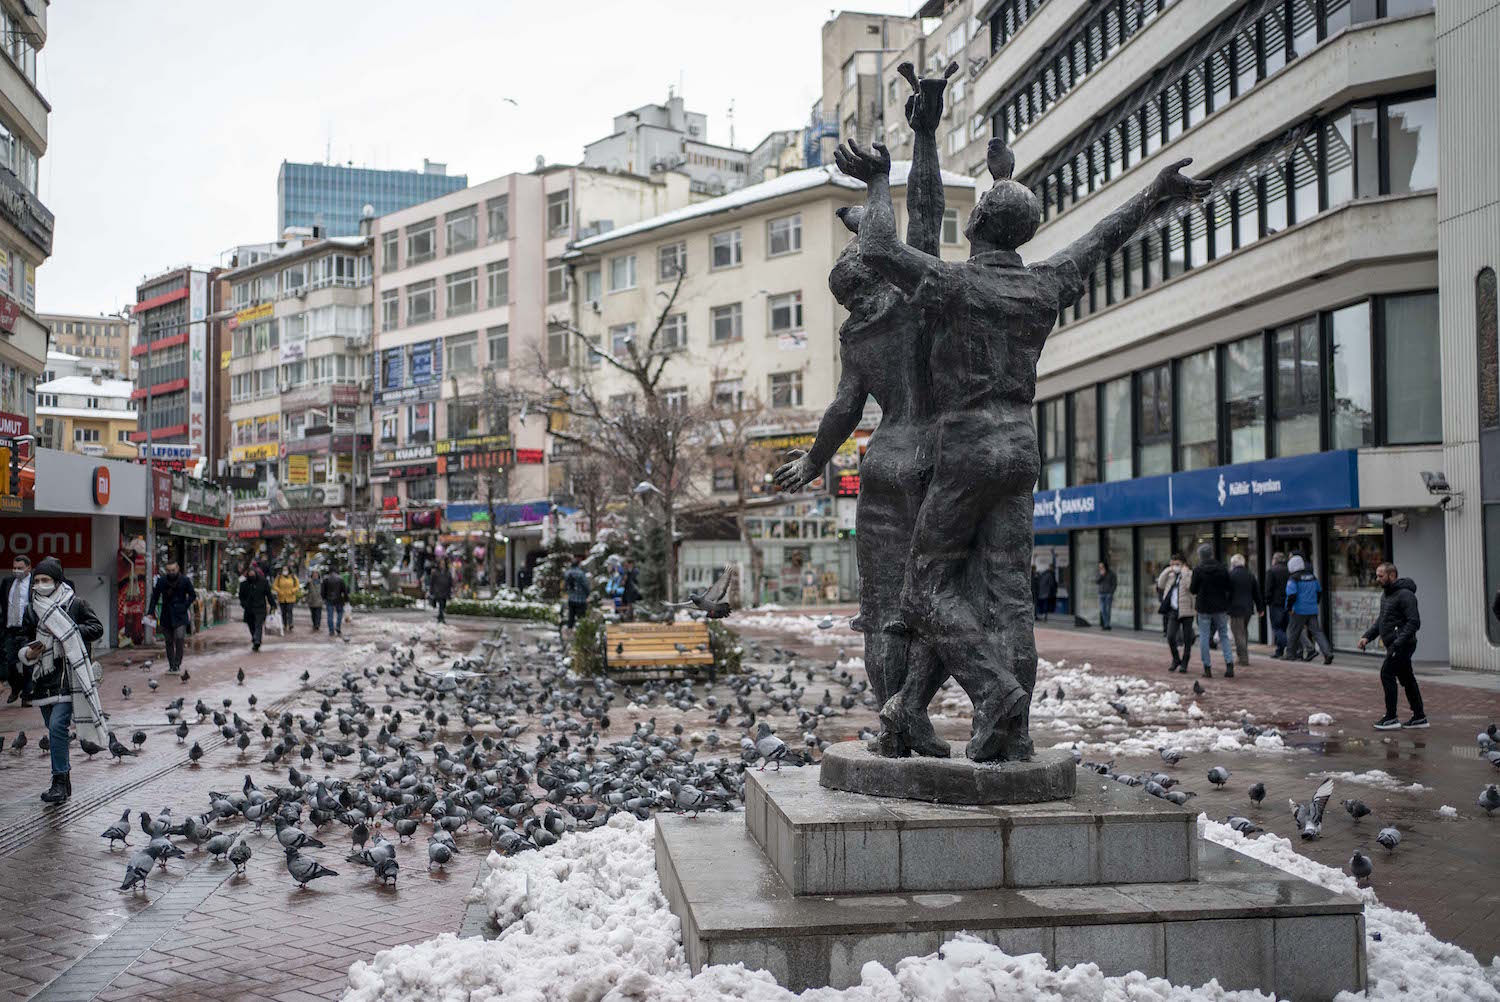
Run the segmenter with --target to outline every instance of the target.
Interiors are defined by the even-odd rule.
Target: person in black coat
[[[319,587],[326,606],[328,631],[330,636],[342,635],[342,627],[345,605],[348,599],[348,587],[341,575],[330,568],[322,578]]]
[[[1416,584],[1412,579],[1400,577],[1394,564],[1385,561],[1377,567],[1376,578],[1383,590],[1378,617],[1357,643],[1362,651],[1372,639],[1379,638],[1386,650],[1380,673],[1385,701],[1385,715],[1373,726],[1381,730],[1402,728],[1415,729],[1426,728],[1430,725],[1424,711],[1421,694],[1412,667],[1411,659],[1417,645],[1417,634],[1421,624],[1415,592]],[[1397,687],[1398,681],[1405,692],[1413,716],[1403,724],[1397,716]]]
[[[1234,642],[1236,659],[1242,667],[1249,664],[1248,649],[1248,625],[1251,617],[1257,614],[1264,615],[1265,604],[1261,591],[1242,554],[1235,554],[1231,557],[1229,574],[1231,589],[1229,614],[1230,630]]]
[[[252,651],[259,651],[262,643],[264,623],[268,612],[270,594],[269,585],[265,576],[258,565],[253,562],[247,568],[246,573],[239,586],[238,599],[242,607],[244,621],[249,629],[252,641]]]
[[[447,560],[441,560],[435,564],[428,578],[427,589],[429,597],[437,611],[436,622],[445,623],[445,609],[451,597],[452,587],[452,577]]]
[[[1099,599],[1101,629],[1107,631],[1111,630],[1112,607],[1114,596],[1117,586],[1117,574],[1102,560],[1098,565],[1098,573],[1096,577],[1096,586]]]
[[[1038,582],[1038,597],[1042,621],[1046,622],[1049,615],[1055,610],[1058,587],[1057,575],[1053,566],[1049,565],[1041,570]]]
[[[1232,595],[1232,587],[1229,574],[1223,563],[1216,558],[1211,544],[1204,543],[1197,549],[1198,563],[1191,573],[1190,592],[1194,597],[1199,633],[1200,650],[1204,677],[1211,677],[1211,640],[1216,633],[1226,666],[1225,677],[1234,677],[1234,652],[1228,629],[1228,618]]]
[[[31,559],[23,553],[13,557],[12,576],[0,583],[0,644],[0,663],[3,667],[5,679],[11,687],[7,703],[13,703],[19,698],[23,700],[23,705],[30,705],[29,696],[30,673],[20,662],[19,653],[34,637],[23,628],[24,615],[30,601]]]
[[[158,625],[165,638],[170,673],[179,672],[183,660],[186,637],[191,628],[192,618],[191,611],[197,597],[192,581],[182,573],[176,559],[169,559],[153,587],[147,614],[157,617]]]
[[[1285,656],[1288,641],[1287,630],[1289,615],[1285,605],[1286,590],[1290,574],[1285,553],[1273,552],[1271,565],[1266,572],[1262,592],[1262,607],[1266,608],[1275,648],[1271,658],[1280,659]]]

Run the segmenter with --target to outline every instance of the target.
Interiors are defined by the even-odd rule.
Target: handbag
[[[1178,587],[1181,577],[1179,573],[1173,580],[1172,584],[1162,593],[1161,600],[1159,604],[1158,613],[1164,615],[1168,614],[1173,611],[1170,601],[1171,592]]]

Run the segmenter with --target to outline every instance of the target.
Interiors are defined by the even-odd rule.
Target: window
[[[770,392],[770,405],[774,408],[791,408],[803,406],[803,380],[801,371],[792,372],[774,373],[769,376]]]
[[[508,301],[509,282],[508,259],[488,263],[486,267],[486,300],[487,308],[495,308],[506,305]]]
[[[959,215],[959,211],[955,208],[946,208],[943,215],[941,235],[942,243],[950,246],[959,244],[961,231]]]
[[[482,433],[481,409],[480,402],[474,399],[452,399],[446,403],[447,433],[450,438],[456,438]],[[450,359],[452,358],[451,349],[452,343],[450,339]]]
[[[1104,480],[1108,482],[1130,479],[1132,475],[1132,451],[1131,378],[1126,376],[1104,383],[1102,387],[1102,412],[1104,459]]]
[[[508,354],[509,344],[508,325],[499,325],[488,329],[486,333],[488,364],[496,368],[508,368]]]
[[[630,348],[635,339],[636,326],[633,322],[619,325],[611,326],[609,330],[610,338],[609,352],[618,359],[627,359],[630,354]]]
[[[436,479],[433,475],[409,479],[406,483],[408,500],[417,501],[435,500],[436,496]]]
[[[554,237],[568,234],[571,226],[571,216],[570,193],[567,189],[547,194],[546,204],[548,236]]]
[[[720,464],[713,467],[712,478],[712,491],[716,493],[733,493],[737,491],[737,479],[734,467],[728,464]]]
[[[475,372],[478,368],[477,345],[477,331],[463,334],[450,336],[445,339],[448,372],[456,374]]]
[[[1226,462],[1237,463],[1266,458],[1265,428],[1266,414],[1265,387],[1265,353],[1263,335],[1255,334],[1225,346],[1225,421],[1229,450]]]
[[[487,239],[492,242],[508,239],[509,214],[508,209],[508,194],[489,199],[486,203],[487,223]]]
[[[1176,386],[1178,407],[1178,470],[1196,470],[1218,465],[1218,415],[1216,361],[1217,349],[1209,349],[1178,361]]]
[[[668,352],[686,349],[687,341],[687,317],[685,313],[675,313],[667,316],[662,322],[658,337],[658,346],[659,350]]]
[[[100,441],[100,431],[96,428],[74,428],[74,441],[77,443],[96,443]]]
[[[446,275],[446,296],[447,316],[456,316],[472,312],[477,308],[478,290],[477,270],[472,268]]]
[[[799,213],[789,216],[773,219],[767,223],[767,257],[773,257],[800,251],[802,246],[801,218]],[[734,263],[738,263],[738,253]],[[738,242],[736,235],[736,247]]]
[[[306,266],[305,262],[300,262],[284,269],[282,275],[282,289],[284,294],[293,295],[305,290],[308,284]]]
[[[769,333],[774,334],[801,330],[803,326],[802,295],[800,291],[768,297],[769,309]]]
[[[386,289],[381,292],[381,305],[382,331],[392,331],[398,328],[399,321],[399,311],[400,289]],[[240,332],[236,331],[236,338]]]
[[[714,343],[723,343],[742,340],[742,308],[740,303],[734,303],[711,308],[711,323],[712,339]]]
[[[684,240],[679,242],[658,247],[658,282],[665,282],[673,281],[681,274],[686,274],[686,244]]]
[[[1370,303],[1364,301],[1330,312],[1330,356],[1328,364],[1331,447],[1336,449],[1357,448],[1374,445],[1374,424],[1370,313]]]
[[[1066,475],[1066,449],[1067,441],[1064,411],[1065,398],[1057,397],[1039,403],[1037,408],[1039,447],[1041,465],[1038,486],[1042,489],[1054,489],[1067,486]]]
[[[406,314],[408,326],[432,320],[435,315],[435,280],[428,280],[406,286]]]
[[[117,431],[117,442],[122,443],[127,443],[129,440],[130,431],[125,429],[121,429]]]
[[[548,262],[547,275],[547,303],[565,302],[568,297],[567,272],[566,266],[561,260],[553,259]]]
[[[553,323],[548,325],[547,342],[548,364],[549,368],[559,368],[564,367],[568,364],[569,333],[566,327],[560,324]]]
[[[1384,444],[1432,443],[1442,441],[1442,405],[1438,297],[1436,292],[1380,298],[1383,378]]]
[[[410,266],[433,259],[436,255],[435,238],[436,219],[429,219],[406,227],[406,264]]]
[[[743,408],[743,380],[738,378],[715,381],[712,385],[713,404],[716,410],[725,411],[737,411]]]
[[[307,382],[306,361],[284,363],[281,367],[281,382],[289,387],[301,386]]]
[[[710,241],[711,253],[711,268],[716,269],[737,266],[741,263],[741,235],[739,229],[712,234]]]
[[[407,425],[407,442],[430,442],[433,429],[433,418],[435,405],[429,402],[410,404],[406,407]]]
[[[1320,446],[1319,414],[1321,403],[1321,373],[1319,355],[1318,319],[1314,317],[1278,329],[1273,333],[1275,373],[1273,384],[1273,443],[1276,456],[1289,456],[1317,452]]]
[[[397,440],[399,424],[399,412],[395,411],[382,412],[380,419],[380,439],[382,443],[392,443]]]
[[[686,410],[688,403],[688,392],[686,386],[665,388],[661,390],[661,397],[663,404],[667,410],[680,413]]]
[[[446,253],[450,255],[474,248],[478,242],[478,205],[467,207],[447,213],[445,217],[445,235]]]
[[[596,304],[602,299],[602,274],[600,269],[595,268],[584,272],[584,300]]]
[[[1138,476],[1150,476],[1171,472],[1172,403],[1171,366],[1164,364],[1139,373],[1138,441],[1139,445]]]
[[[477,473],[470,472],[449,472],[447,476],[447,501],[479,499]]]
[[[613,292],[636,288],[636,258],[634,254],[617,256],[610,259],[610,291]]]
[[[382,234],[382,272],[388,272],[395,270],[399,267],[399,233],[393,230]]]
[[[1436,188],[1437,183],[1437,127],[1435,98],[1427,97],[1415,100],[1389,103],[1386,108],[1384,130],[1389,176],[1388,193],[1397,194]]]

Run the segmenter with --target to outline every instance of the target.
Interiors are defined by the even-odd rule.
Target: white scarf
[[[31,604],[38,623],[38,639],[47,644],[38,665],[39,675],[45,676],[60,668],[67,671],[73,709],[73,722],[78,735],[100,745],[108,744],[102,708],[94,683],[92,663],[80,632],[68,612],[74,597],[73,589],[67,583],[59,583],[50,596],[44,596],[32,588]]]

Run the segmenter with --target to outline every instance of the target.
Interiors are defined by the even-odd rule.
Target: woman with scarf
[[[33,669],[33,703],[39,707],[48,730],[53,784],[40,798],[47,803],[64,803],[71,795],[69,752],[71,722],[80,736],[102,746],[108,742],[103,713],[95,683],[90,645],[104,636],[103,624],[89,605],[63,580],[63,570],[57,558],[48,557],[39,562],[33,572],[30,599],[22,620],[25,627],[37,639],[20,652],[20,659]]]

